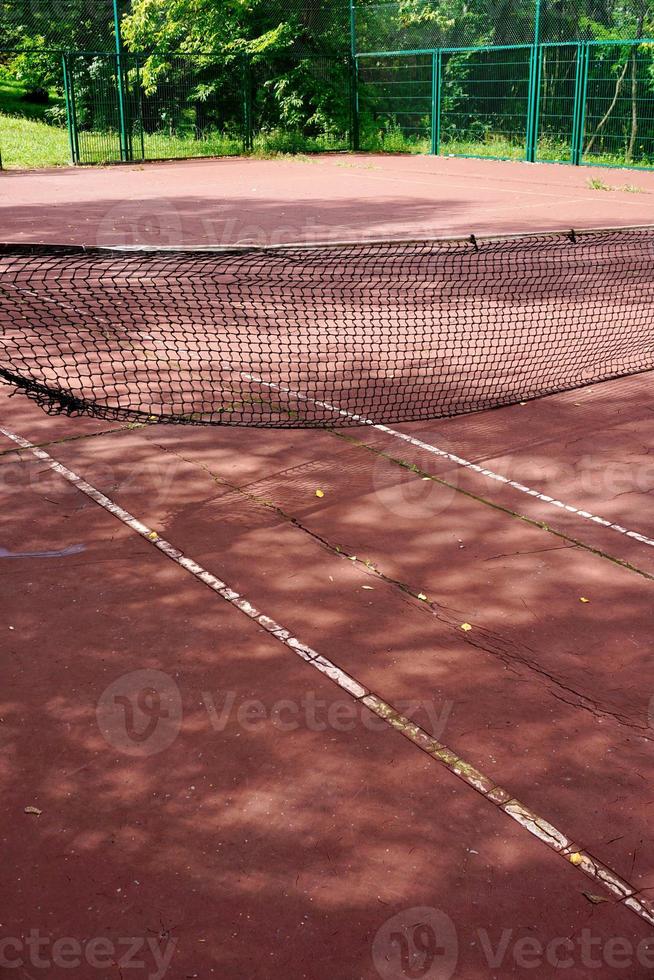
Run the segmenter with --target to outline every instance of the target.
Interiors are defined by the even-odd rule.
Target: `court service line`
[[[631,530],[592,513],[522,484],[498,473],[434,445],[389,427],[325,402],[313,399],[298,392],[287,386],[267,381],[255,375],[244,373],[241,375],[248,380],[291,395],[301,401],[305,401],[350,419],[363,426],[368,426],[420,449],[520,492],[550,506],[567,512],[573,515],[654,548],[654,540],[637,531]]]
[[[345,671],[294,636],[290,631],[259,610],[245,598],[88,482],[40,448],[19,435],[0,426],[0,433],[47,465],[52,470],[124,524],[278,640],[306,663],[328,678],[356,701],[363,704],[388,725],[477,792],[535,837],[595,882],[603,886],[624,905],[646,922],[654,926],[654,909],[646,899],[641,899],[636,888],[612,869],[595,858],[565,834],[514,797],[509,792],[407,718]]]

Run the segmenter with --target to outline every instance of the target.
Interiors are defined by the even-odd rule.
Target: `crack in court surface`
[[[289,394],[301,401],[307,402],[368,427],[372,428],[394,438],[405,442],[430,454],[529,496],[558,510],[567,512],[584,520],[620,534],[654,548],[654,540],[637,531],[631,530],[585,510],[552,497],[538,490],[529,487],[455,454],[383,424],[374,422],[366,417],[354,414],[338,406],[311,398],[289,387],[264,380],[260,377],[242,372],[245,379],[271,389]]]
[[[89,483],[40,448],[4,427],[0,427],[0,432],[22,449],[28,451],[64,479],[253,621],[311,666],[328,678],[357,702],[361,703],[405,738],[439,763],[581,872],[606,889],[622,904],[654,927],[654,906],[639,895],[638,890],[609,867],[578,846],[567,835],[515,798],[505,789],[396,710],[389,704],[335,664],[302,642],[283,626],[256,608],[245,598]]]
[[[455,616],[453,611],[442,603],[421,598],[421,589],[382,571],[377,564],[360,559],[305,525],[298,519],[273,502],[256,494],[246,486],[242,487],[216,474],[205,464],[189,458],[169,447],[153,442],[154,446],[164,454],[170,454],[190,465],[197,467],[209,476],[212,481],[226,487],[257,506],[273,513],[283,521],[306,535],[334,556],[353,562],[359,568],[415,600],[417,610],[432,616],[441,624],[455,631],[458,637],[470,646],[499,660],[518,674],[517,668],[521,667],[527,672],[526,676],[537,677],[552,695],[570,706],[587,711],[595,717],[605,717],[630,730],[647,736],[651,729],[647,724],[639,725],[630,718],[610,710],[580,691],[565,684],[557,677],[543,668],[536,660],[528,655],[534,652],[525,646],[512,647],[501,635],[477,625],[475,635],[466,632],[461,636],[460,617]],[[577,547],[573,541],[558,548],[540,549],[520,554],[535,554]],[[577,699],[569,702],[552,687]]]

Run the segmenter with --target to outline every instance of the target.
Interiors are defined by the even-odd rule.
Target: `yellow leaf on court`
[[[316,497],[321,498],[325,497],[324,496],[324,491],[321,489],[316,489],[315,493]]]
[[[582,864],[583,858],[581,854],[577,852],[570,854],[569,859],[573,865],[578,866]]]
[[[463,623],[460,628],[464,631],[468,632],[472,630],[472,625],[468,623]]]
[[[583,603],[589,603],[590,601],[588,598],[584,597],[580,597],[579,601]]]

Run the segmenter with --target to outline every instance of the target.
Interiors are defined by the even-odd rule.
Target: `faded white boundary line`
[[[290,631],[260,611],[246,599],[104,494],[43,450],[22,437],[0,426],[0,432],[19,446],[30,453],[116,518],[131,529],[277,639],[304,661],[326,676],[354,699],[364,704],[367,708],[501,810],[531,834],[576,867],[595,882],[602,885],[643,920],[654,926],[654,911],[647,901],[638,897],[637,889],[607,866],[595,859],[554,826],[532,811],[495,782],[401,714],[346,672],[292,635]]]
[[[368,426],[471,471],[516,490],[560,510],[566,511],[576,516],[654,548],[654,540],[640,533],[621,526],[599,516],[519,483],[493,471],[433,445],[389,427],[325,402],[310,398],[286,386],[267,381],[254,375],[243,373],[245,379],[288,394],[301,401],[305,401],[350,419],[364,426]]]

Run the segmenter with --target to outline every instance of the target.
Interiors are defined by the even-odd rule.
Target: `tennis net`
[[[579,233],[517,236],[484,240],[396,241],[265,248],[181,249],[87,249],[70,246],[0,245],[0,376],[51,413],[87,414],[106,418],[196,424],[236,424],[278,427],[352,425],[450,416],[513,403],[654,367],[654,227]]]

